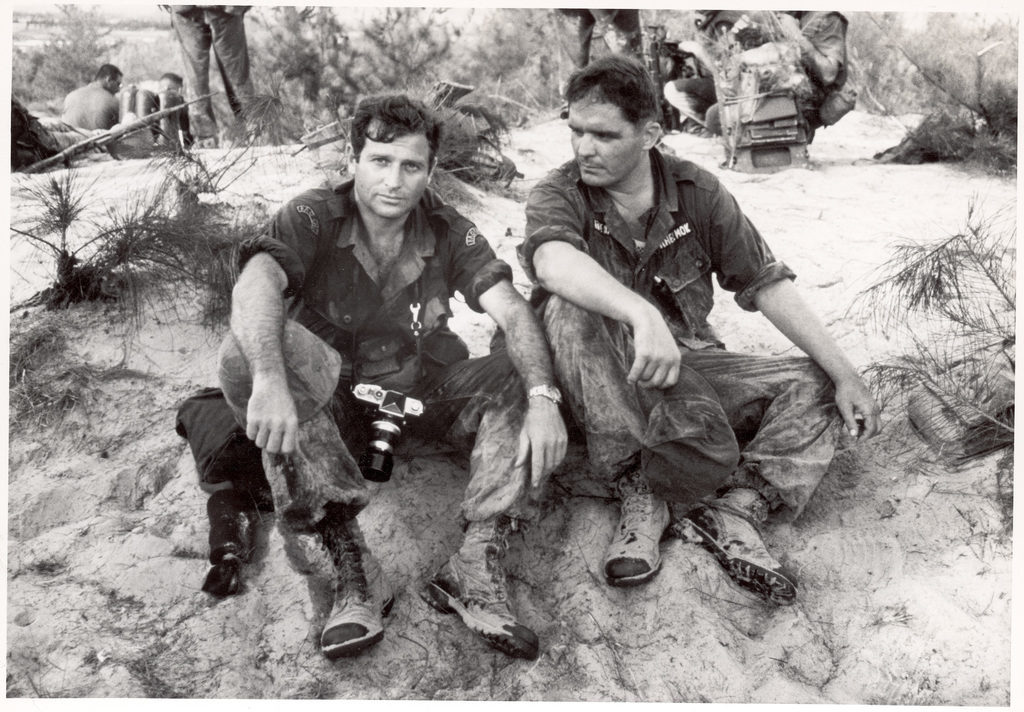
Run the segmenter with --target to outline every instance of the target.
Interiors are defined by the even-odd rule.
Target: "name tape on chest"
[[[678,226],[670,233],[666,237],[659,246],[658,249],[665,249],[674,243],[679,239],[693,232],[688,222]]]
[[[692,229],[688,222],[686,222],[675,227],[658,246],[659,250],[667,248],[683,237],[691,233]],[[610,236],[611,232],[606,224],[594,218],[593,223],[593,229],[600,234]]]

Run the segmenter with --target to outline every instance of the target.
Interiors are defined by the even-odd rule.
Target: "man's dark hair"
[[[569,105],[587,99],[608,103],[618,107],[626,119],[635,126],[647,121],[659,119],[659,98],[655,87],[646,69],[637,61],[621,55],[607,55],[574,72],[569,78],[565,92],[566,99]]]
[[[166,80],[170,81],[179,86],[183,86],[183,78],[179,75],[175,73],[171,72],[166,72],[158,79],[161,81]]]
[[[367,98],[360,102],[356,109],[352,122],[351,141],[354,156],[357,161],[368,139],[378,142],[389,143],[398,138],[408,135],[423,135],[427,140],[430,151],[430,165],[433,166],[441,139],[442,124],[438,117],[423,104],[404,95],[381,95]]]
[[[110,64],[104,64],[97,70],[93,81],[101,81],[116,80],[122,78],[123,74],[117,66]]]

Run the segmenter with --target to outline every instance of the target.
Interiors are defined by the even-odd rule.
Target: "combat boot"
[[[618,479],[617,488],[621,504],[619,526],[607,550],[604,567],[607,582],[614,586],[634,586],[644,583],[654,577],[660,569],[661,561],[659,545],[670,523],[670,516],[667,504],[653,495],[646,481],[639,472],[632,470]]]
[[[321,634],[321,651],[329,659],[353,655],[380,641],[383,637],[382,608],[391,609],[386,600],[378,600],[371,587],[371,579],[375,577],[378,581],[383,578],[380,568],[370,556],[361,532],[354,518],[345,519],[329,515],[319,527],[323,543],[332,556],[335,570],[334,606]]]
[[[202,586],[202,590],[218,597],[233,595],[239,592],[241,580],[241,567],[251,554],[253,520],[256,515],[251,498],[233,489],[225,489],[214,492],[207,502],[207,511],[210,524],[209,538],[211,567]]]
[[[764,543],[758,526],[767,519],[768,503],[757,491],[749,488],[731,488],[720,496],[698,506],[687,514],[684,522],[680,523],[680,534],[683,538],[696,540],[714,555],[732,579],[742,587],[777,605],[789,605],[795,602],[797,591],[797,579],[771,555]]]
[[[465,624],[491,646],[510,656],[536,660],[540,644],[535,633],[517,621],[511,609],[506,588],[506,575],[499,560],[506,549],[511,523],[506,517],[496,517],[482,522],[470,522],[466,530],[462,546],[441,568],[428,583],[423,594],[424,600],[437,610],[446,614],[457,613]]]

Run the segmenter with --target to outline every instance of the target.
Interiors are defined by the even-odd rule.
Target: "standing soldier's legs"
[[[264,469],[272,492],[280,530],[296,567],[307,569],[302,550],[323,550],[334,567],[335,603],[321,636],[321,649],[328,658],[351,655],[379,641],[384,634],[380,615],[390,607],[389,595],[355,519],[368,500],[367,487],[351,454],[343,441],[331,411],[341,360],[335,351],[296,322],[286,322],[283,348],[288,381],[300,422],[295,452],[288,456],[263,452]],[[233,336],[229,335],[221,346],[219,374],[225,397],[243,428],[252,384],[248,365]]]
[[[584,67],[589,63],[591,44],[595,21],[589,10],[575,8],[577,9],[562,9],[558,11],[564,19],[564,25],[569,25],[573,37],[569,39],[572,44],[571,48],[564,45],[576,69]]]
[[[738,459],[738,448],[728,421],[710,385],[693,370],[682,367],[679,381],[673,388],[647,390],[626,383],[633,348],[626,327],[553,296],[544,305],[544,327],[554,355],[556,374],[574,418],[583,426],[593,475],[614,485],[621,498],[621,521],[605,559],[605,575],[612,585],[635,585],[654,577],[660,566],[659,543],[669,524],[668,500],[688,508],[716,491],[732,471]]]
[[[615,13],[611,23],[619,36],[620,52],[642,62],[642,39],[640,17],[640,11],[636,9],[619,9]]]
[[[217,10],[206,10],[206,19],[212,31],[212,44],[218,67],[232,111],[236,117],[241,118],[244,109],[253,92],[250,76],[250,65],[244,21],[244,15],[225,12]]]
[[[210,52],[212,37],[210,27],[203,21],[203,10],[197,6],[183,14],[172,10],[171,19],[183,57],[184,76],[187,99],[191,101],[210,92],[209,82]],[[189,106],[190,125],[197,141],[210,142],[217,141],[217,128],[210,97]]]

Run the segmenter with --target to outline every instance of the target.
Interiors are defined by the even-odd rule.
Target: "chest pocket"
[[[707,324],[707,317],[713,306],[713,287],[711,281],[711,262],[705,251],[696,239],[691,237],[680,241],[668,249],[656,271],[657,276],[671,295],[672,302],[682,317],[687,330],[699,338],[704,336],[710,329]]]

